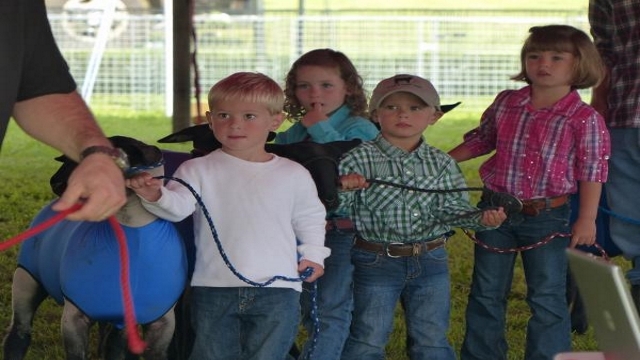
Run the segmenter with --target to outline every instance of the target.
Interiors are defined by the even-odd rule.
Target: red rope
[[[124,308],[125,329],[127,334],[128,346],[130,351],[135,354],[142,354],[146,346],[138,331],[135,318],[133,302],[131,293],[129,267],[129,257],[125,234],[123,229],[114,216],[112,216],[108,219],[114,231],[119,245],[119,252],[121,261],[120,265],[120,277],[123,300]]]
[[[129,258],[125,233],[121,226],[117,221],[113,215],[108,220],[115,234],[118,241],[121,262],[120,267],[120,277],[124,308],[124,317],[129,349],[133,354],[142,354],[147,345],[141,338],[137,330],[134,310],[129,279]],[[3,251],[14,245],[18,244],[36,235],[52,226],[62,220],[68,215],[80,209],[83,205],[79,203],[68,209],[59,212],[47,220],[6,241],[0,243],[0,251]]]
[[[556,237],[571,237],[571,234],[567,233],[560,233],[556,232],[549,235],[543,239],[533,244],[514,248],[500,248],[488,245],[489,244],[484,243],[475,237],[469,230],[463,229],[463,232],[477,245],[489,251],[502,254],[507,253],[519,252],[524,251],[530,250],[548,243]],[[600,252],[602,257],[606,260],[610,259],[605,251],[598,243],[594,243],[593,246]]]
[[[0,243],[0,251],[3,251],[14,245],[18,244],[27,239],[34,236],[48,228],[65,218],[68,215],[78,210],[83,206],[79,203],[74,205],[70,208],[66,210],[58,212],[58,213],[47,220],[28,230],[10,239]]]

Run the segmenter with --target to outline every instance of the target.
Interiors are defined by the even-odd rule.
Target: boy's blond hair
[[[216,103],[231,100],[236,100],[245,101],[249,103],[256,103],[265,105],[272,116],[283,112],[284,98],[284,93],[281,87],[272,79],[264,74],[251,72],[238,72],[232,74],[216,83],[210,90],[208,94],[208,103],[210,109],[214,108]]]
[[[536,26],[529,29],[529,36],[526,40],[521,50],[521,69],[520,73],[510,78],[513,80],[524,81],[530,84],[530,80],[526,76],[526,57],[528,53],[540,51],[550,51],[567,52],[571,53],[575,56],[577,61],[574,70],[571,87],[577,89],[583,89],[598,85],[604,76],[604,66],[600,56],[594,44],[586,33],[574,27],[567,25],[549,25],[545,26]]]

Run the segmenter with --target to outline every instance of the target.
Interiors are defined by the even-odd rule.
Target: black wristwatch
[[[90,146],[83,150],[80,155],[80,159],[81,161],[92,154],[97,153],[102,153],[110,156],[113,160],[116,165],[124,172],[128,170],[130,166],[127,154],[123,150],[119,148],[113,148],[106,146]]]

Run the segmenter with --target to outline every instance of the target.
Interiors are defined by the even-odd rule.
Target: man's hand
[[[81,161],[69,177],[66,190],[59,199],[51,208],[56,211],[64,211],[79,202],[85,203],[81,209],[67,216],[67,220],[80,221],[102,221],[113,215],[126,203],[125,184],[122,172],[108,155],[96,154],[85,161]]]

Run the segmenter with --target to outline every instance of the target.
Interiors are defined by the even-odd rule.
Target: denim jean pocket
[[[442,247],[426,252],[421,255],[431,261],[440,262],[447,262],[448,260],[448,254],[444,245]]]
[[[548,221],[553,221],[558,222],[562,224],[562,226],[568,227],[570,218],[571,208],[569,203],[560,206],[555,208],[542,210],[540,214],[545,214]]]
[[[365,250],[359,249],[354,247],[351,251],[351,259],[354,266],[362,266],[373,267],[380,264],[382,255],[372,252]]]

